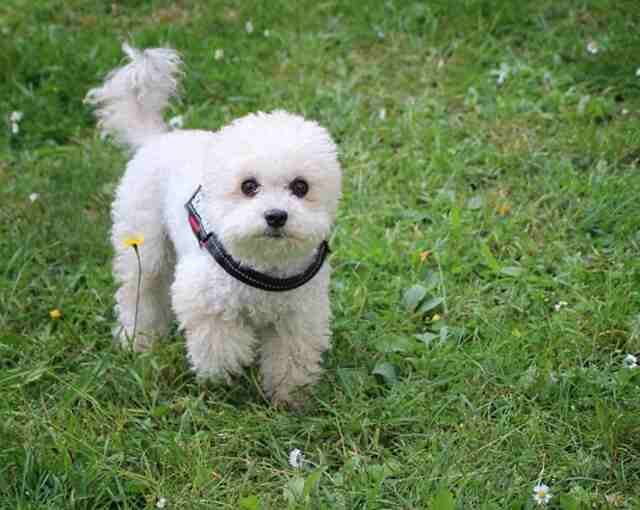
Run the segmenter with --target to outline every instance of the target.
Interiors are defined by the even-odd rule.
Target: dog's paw
[[[293,411],[301,411],[308,405],[310,398],[310,392],[305,388],[297,388],[289,392],[277,392],[271,396],[271,403],[275,408]]]

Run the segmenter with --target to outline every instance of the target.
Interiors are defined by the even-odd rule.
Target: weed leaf
[[[431,506],[432,510],[455,510],[455,501],[452,494],[445,488],[441,488],[436,495]]]
[[[304,483],[303,492],[303,496],[306,501],[309,497],[318,484],[323,473],[324,468],[318,468],[309,475]]]
[[[424,299],[427,293],[427,289],[421,285],[414,285],[405,291],[403,298],[403,304],[409,312],[414,312],[418,306],[420,302]]]
[[[398,382],[397,372],[397,368],[393,365],[387,362],[377,363],[372,372],[373,375],[376,375],[381,377],[384,383],[388,386],[392,386]]]
[[[305,483],[305,479],[299,476],[291,479],[286,483],[283,489],[284,495],[286,500],[291,504],[296,503],[302,500],[304,492]]]
[[[501,269],[500,272],[501,274],[513,277],[518,277],[523,274],[524,270],[522,268],[513,266],[509,266]]]
[[[421,341],[422,342],[426,345],[429,345],[436,339],[440,336],[430,332],[425,332],[423,333],[414,335],[414,337]]]
[[[444,298],[440,297],[436,297],[431,299],[430,299],[422,304],[420,307],[418,311],[421,313],[425,313],[434,309],[444,302]]]
[[[255,495],[251,495],[241,499],[239,502],[239,505],[242,510],[260,510],[261,506],[259,498]]]

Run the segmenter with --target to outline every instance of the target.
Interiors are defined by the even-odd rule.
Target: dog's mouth
[[[263,236],[271,239],[286,239],[292,237],[283,230],[281,229],[272,228],[268,228],[264,230]]]

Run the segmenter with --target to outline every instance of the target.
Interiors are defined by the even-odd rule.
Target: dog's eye
[[[308,193],[309,187],[308,183],[304,179],[296,178],[291,182],[289,187],[291,191],[296,197],[301,198],[305,196]]]
[[[251,178],[246,180],[242,182],[241,186],[241,190],[243,194],[250,197],[254,196],[257,192],[260,185],[255,179]]]

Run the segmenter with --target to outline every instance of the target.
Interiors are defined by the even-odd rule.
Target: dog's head
[[[341,191],[341,171],[336,152],[336,147],[327,131],[316,123],[282,111],[267,114],[263,113],[252,114],[239,119],[217,133],[217,138],[208,155],[203,177],[205,197],[206,216],[227,249],[233,256],[259,266],[283,266],[306,259],[328,235],[334,220]]]

